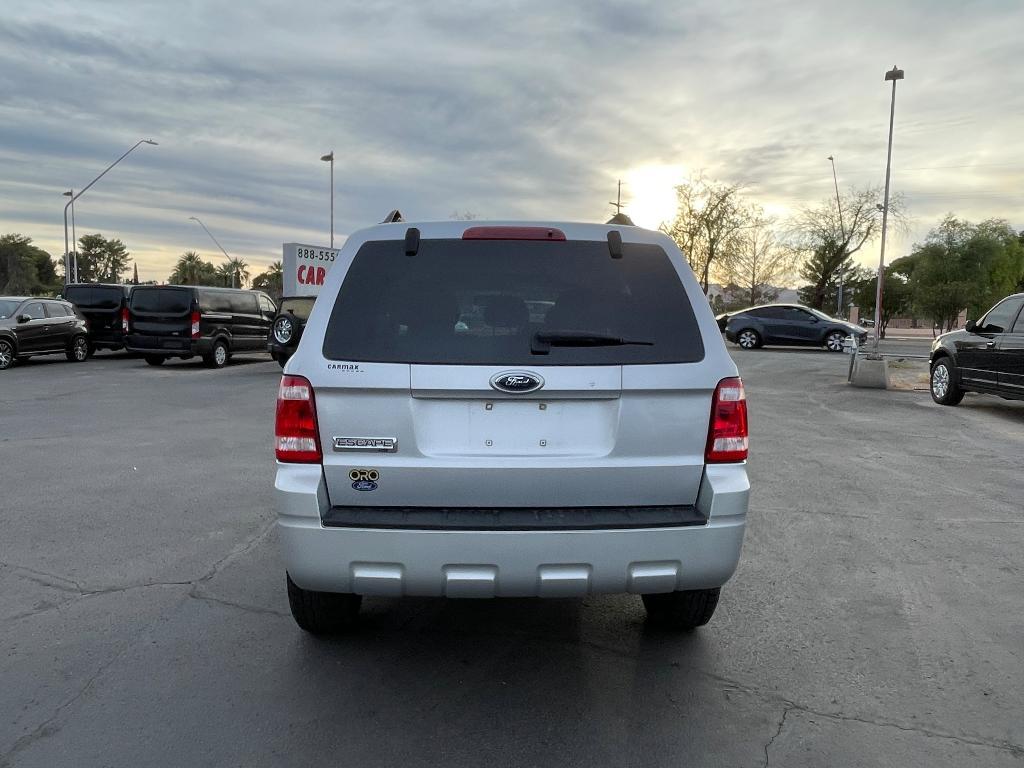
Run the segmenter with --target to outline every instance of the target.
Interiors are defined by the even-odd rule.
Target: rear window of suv
[[[69,286],[64,293],[64,298],[82,308],[89,309],[115,309],[120,307],[125,294],[123,288],[108,286]]]
[[[190,310],[192,294],[190,290],[177,288],[137,288],[132,292],[131,301],[131,307],[134,312],[142,312],[176,314],[185,314]]]
[[[692,307],[676,270],[661,246],[624,243],[622,259],[612,259],[605,241],[495,241],[461,240],[423,240],[415,256],[406,256],[403,241],[375,241],[364,244],[356,254],[333,307],[322,350],[327,359],[375,362],[481,365],[598,365],[684,363],[703,360],[704,348]],[[551,346],[549,354],[532,354],[535,333],[581,332],[648,343],[640,345],[604,346]]]

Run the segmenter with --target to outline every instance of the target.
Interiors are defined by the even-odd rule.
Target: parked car
[[[277,314],[274,319],[268,339],[267,348],[273,358],[283,368],[297,346],[315,301],[316,297],[285,297],[281,299]]]
[[[185,359],[200,355],[208,367],[222,368],[234,352],[266,352],[268,334],[277,308],[267,294],[252,290],[189,286],[136,286],[130,295],[127,346],[130,351],[141,353],[149,365],[161,365],[170,357]]]
[[[62,294],[64,299],[72,303],[88,321],[90,342],[92,349],[120,350],[124,348],[127,330],[129,297],[134,286],[119,284],[80,283],[66,285]]]
[[[629,227],[586,224],[523,225],[438,222],[379,225],[350,235],[325,283],[279,388],[275,433],[278,524],[291,611],[299,627],[316,634],[342,630],[356,621],[362,595],[479,596],[580,596],[597,593],[640,594],[652,621],[687,630],[707,623],[739,559],[748,503],[746,404],[744,390],[698,282],[672,240],[660,233]]]
[[[931,360],[930,390],[934,402],[945,405],[958,405],[967,391],[992,394],[1008,399],[1024,400],[1024,292],[1009,296],[999,302],[978,321],[969,321],[964,329],[942,334],[933,343],[930,356]]]
[[[69,361],[83,362],[89,358],[88,324],[69,302],[51,299],[30,297],[0,297],[0,370],[6,369],[33,356],[64,353]]]
[[[732,313],[728,318],[725,333],[727,339],[745,349],[754,349],[766,345],[786,345],[823,346],[831,352],[843,352],[845,339],[852,334],[862,345],[867,339],[867,331],[857,325],[829,316],[821,311],[798,305],[784,304],[770,304],[751,308]]]
[[[724,333],[730,316],[728,313],[723,313],[716,316],[716,322],[719,328],[720,332]]]

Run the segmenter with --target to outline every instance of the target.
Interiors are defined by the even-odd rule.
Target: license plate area
[[[484,400],[416,400],[413,405],[417,442],[423,454],[440,456],[600,456],[607,455],[614,446],[619,401],[615,399],[538,401]]]

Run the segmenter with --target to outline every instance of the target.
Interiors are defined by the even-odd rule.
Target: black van
[[[188,286],[163,285],[159,286],[136,286],[132,292],[129,303],[127,348],[131,351],[141,353],[150,365],[160,365],[169,357],[188,359],[199,354],[209,367],[220,368],[226,364],[232,353],[266,351],[268,334],[277,309],[274,303],[265,293],[252,290]]]
[[[66,285],[62,294],[63,298],[76,306],[79,311],[87,320],[89,329],[89,339],[92,349],[120,350],[124,348],[128,316],[128,305],[133,285],[88,283]]]

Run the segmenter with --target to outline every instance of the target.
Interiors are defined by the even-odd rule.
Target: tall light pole
[[[65,205],[64,212],[65,267],[65,284],[67,284],[70,272],[69,265],[70,260],[68,242],[68,208],[101,178],[129,154],[142,144],[148,144],[156,147],[158,143],[150,139],[144,139],[139,141],[112,163],[76,194],[70,196],[69,202]]]
[[[226,258],[230,261],[231,257],[221,245],[210,231],[200,219],[192,215],[189,219],[195,221],[203,228],[206,233],[222,252]],[[235,279],[234,274],[232,277],[232,287],[237,287],[234,285]]]
[[[331,152],[322,156],[321,160],[330,163],[330,246],[333,250],[334,242],[334,185],[333,181],[334,171],[334,152],[332,149]]]
[[[841,234],[841,240],[845,244],[846,239],[845,231],[841,207],[840,194],[839,194],[835,164],[833,155],[829,155],[827,159],[831,161],[833,173],[838,212]],[[839,317],[844,317],[843,308],[843,297],[844,275],[841,261],[839,268],[839,276],[837,306],[837,313]],[[844,244],[843,248],[845,252],[845,245]]]
[[[72,232],[72,242],[75,247],[75,257],[73,261],[73,265],[74,279],[70,282],[78,282],[77,243],[77,235],[75,225],[75,220],[73,200],[71,200],[71,210]],[[74,191],[71,189],[61,194],[64,196],[74,198]],[[66,264],[65,272],[67,284],[68,269]]]
[[[896,86],[897,81],[904,79],[904,71],[894,65],[893,69],[885,73],[884,82],[892,81],[892,91],[889,128],[886,171],[883,203],[879,269],[877,279],[875,312],[874,317],[874,353],[877,355],[880,338],[881,324],[881,306],[883,290],[887,221],[889,206],[892,143],[893,133]]]

